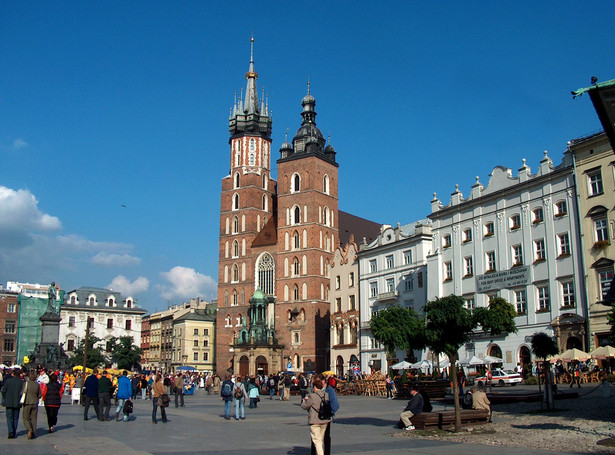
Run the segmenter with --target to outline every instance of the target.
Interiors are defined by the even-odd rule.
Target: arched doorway
[[[343,377],[344,371],[344,362],[342,357],[340,356],[338,356],[336,360],[336,375],[339,377]]]
[[[248,357],[244,355],[240,358],[239,365],[239,374],[243,377],[249,375],[249,361]]]
[[[581,350],[583,349],[581,340],[576,337],[572,336],[567,339],[566,345],[566,349],[573,349],[575,348]]]
[[[263,356],[258,356],[256,359],[256,373],[259,374],[268,375],[268,363],[267,359]]]
[[[502,351],[500,347],[496,344],[494,344],[490,346],[488,350],[488,355],[502,359]]]
[[[530,349],[526,346],[521,346],[519,350],[519,363],[523,368],[522,372],[523,370],[524,376],[526,371],[526,370],[531,368],[531,354]]]

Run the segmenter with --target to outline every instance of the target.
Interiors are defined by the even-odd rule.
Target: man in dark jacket
[[[98,419],[102,421],[110,421],[109,415],[111,406],[111,393],[112,383],[108,376],[107,371],[104,371],[103,374],[98,381],[98,398],[99,402],[98,411]]]
[[[19,377],[20,369],[14,369],[12,376],[5,377],[1,392],[3,398],[3,402],[6,409],[6,416],[8,428],[8,439],[12,439],[16,438],[21,404],[20,401],[24,383]]]
[[[85,397],[84,420],[87,421],[88,419],[88,412],[90,404],[93,404],[97,417],[101,416],[99,410],[98,393],[98,379],[97,375],[98,371],[94,368],[93,374],[87,377],[84,383],[85,393]]]
[[[412,384],[410,390],[411,398],[403,412],[401,413],[400,417],[404,426],[404,430],[414,430],[415,428],[410,420],[412,416],[418,415],[422,412],[423,408],[423,399],[422,395],[418,392],[418,385]]]

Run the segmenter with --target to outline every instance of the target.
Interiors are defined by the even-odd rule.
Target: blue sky
[[[265,88],[273,115],[273,148],[278,151],[287,130],[292,138],[300,124],[300,111],[308,74],[317,103],[318,125],[338,151],[340,209],[384,224],[407,223],[427,216],[434,191],[445,203],[457,182],[466,194],[478,175],[484,184],[496,164],[518,169],[523,157],[535,169],[545,149],[558,164],[567,141],[601,129],[588,96],[573,100],[569,91],[588,85],[593,74],[601,81],[615,78],[613,1],[575,2],[120,2],[63,2],[1,2],[0,16],[0,281],[57,282],[67,291],[83,286],[112,287],[136,298],[149,311],[194,297],[216,298],[220,181],[229,171],[228,117],[235,93],[245,86],[250,36],[254,34],[259,91]]]

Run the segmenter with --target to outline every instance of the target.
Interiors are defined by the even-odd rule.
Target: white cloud
[[[121,254],[105,252],[100,252],[94,256],[91,261],[94,264],[109,267],[124,267],[128,266],[139,265],[142,259],[126,254]]]
[[[166,300],[187,299],[202,296],[208,297],[214,295],[217,287],[216,281],[209,276],[197,272],[192,268],[177,266],[168,271],[160,273],[161,278],[169,283],[155,286],[159,292],[161,297]]]
[[[140,277],[131,283],[129,279],[122,275],[117,275],[108,286],[108,288],[117,291],[121,292],[125,296],[131,296],[146,292],[149,288],[149,280],[144,277]]]
[[[28,147],[29,145],[26,141],[21,138],[18,138],[14,140],[12,144],[12,148],[15,150],[18,150],[25,147]]]
[[[38,207],[38,201],[29,190],[14,190],[0,185],[0,233],[3,231],[47,231],[60,229],[62,225],[58,218],[41,212]]]

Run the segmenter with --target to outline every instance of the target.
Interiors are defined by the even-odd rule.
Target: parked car
[[[495,369],[491,370],[492,378],[492,385],[497,385],[504,386],[507,384],[513,386],[524,381],[521,375],[511,370]],[[487,377],[483,376],[476,379],[476,381],[480,382],[484,382],[486,385]]]

